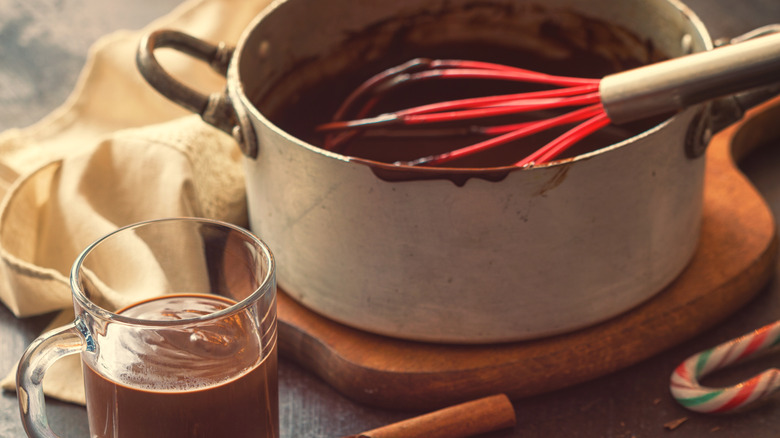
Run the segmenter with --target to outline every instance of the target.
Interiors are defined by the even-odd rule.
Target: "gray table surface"
[[[780,437],[780,403],[775,402],[742,414],[716,417],[692,414],[677,406],[668,393],[668,377],[675,366],[687,356],[780,318],[780,282],[774,278],[753,302],[710,331],[646,361],[597,380],[536,397],[514,401],[518,419],[516,429],[493,433],[490,437],[745,437]],[[32,124],[62,103],[72,89],[90,46],[99,36],[121,28],[136,29],[172,9],[179,0],[0,0],[0,130]],[[355,433],[409,417],[409,412],[379,410],[354,403],[296,364],[283,359],[280,363],[280,421],[282,437],[333,437]],[[699,14],[715,38],[734,36],[761,25],[780,22],[780,0],[690,0],[686,3]],[[52,316],[47,315],[19,320],[0,304],[0,374],[10,369],[30,341],[36,337]],[[780,213],[780,173],[774,171],[780,164],[780,148],[763,148],[742,161],[741,167],[766,198],[776,216]],[[48,411],[53,428],[65,437],[88,436],[84,407],[50,400]],[[3,393],[0,399],[0,437],[23,437],[15,394]],[[776,354],[741,369],[721,376],[724,382],[741,379],[780,360]],[[666,430],[663,424],[684,417],[689,419],[675,430]]]

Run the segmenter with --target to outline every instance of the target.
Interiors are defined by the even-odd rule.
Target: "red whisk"
[[[620,124],[676,111],[691,105],[780,81],[780,33],[607,76],[601,79],[594,79],[558,76],[502,65],[477,61],[416,59],[381,72],[363,83],[348,96],[333,116],[333,120],[317,127],[318,131],[326,133],[323,149],[337,150],[355,137],[372,130],[427,125],[444,122],[461,121],[563,108],[578,108],[553,117],[519,123],[494,126],[469,126],[468,132],[488,136],[486,140],[455,150],[395,164],[435,166],[556,127],[575,124],[564,133],[513,165],[523,167],[541,164],[554,159],[574,144],[611,123]],[[438,79],[461,79],[465,78],[543,84],[553,88],[538,91],[469,98],[432,103],[382,114],[371,115],[371,111],[388,94],[402,85]]]

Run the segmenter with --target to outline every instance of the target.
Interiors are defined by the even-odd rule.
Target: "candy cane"
[[[673,397],[685,408],[702,413],[722,413],[734,410],[767,398],[780,388],[780,369],[771,368],[745,381],[730,387],[720,388],[705,387],[699,384],[699,379],[711,372],[776,346],[780,345],[780,320],[742,336],[690,357],[683,362],[676,368],[671,377],[670,388]]]

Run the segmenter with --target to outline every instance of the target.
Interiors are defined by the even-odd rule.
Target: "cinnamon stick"
[[[348,438],[464,438],[506,428],[514,427],[516,423],[515,411],[509,399],[503,393],[460,404],[358,434]]]

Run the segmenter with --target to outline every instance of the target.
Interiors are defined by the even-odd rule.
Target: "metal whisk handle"
[[[613,123],[620,124],[679,110],[686,107],[760,86],[780,82],[780,32],[707,51],[693,54],[607,76],[602,79],[599,90],[604,108]]]

